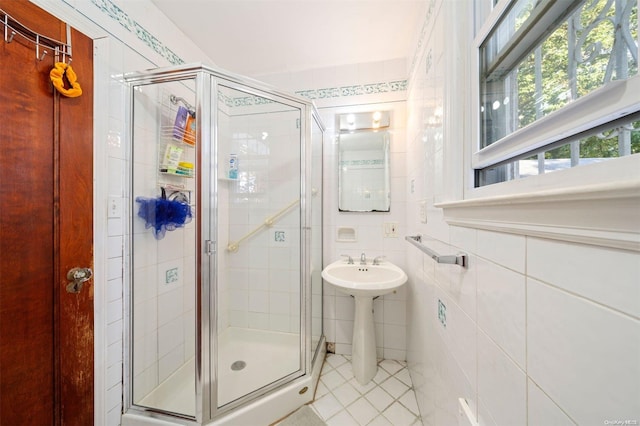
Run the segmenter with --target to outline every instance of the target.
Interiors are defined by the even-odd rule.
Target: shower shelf
[[[177,129],[172,125],[170,126],[162,126],[160,131],[160,135],[162,139],[169,140],[175,143],[185,145],[188,147],[193,148],[195,147],[195,140],[182,129]]]
[[[187,182],[195,178],[195,170],[193,166],[195,159],[195,139],[193,134],[180,127],[176,127],[176,115],[178,111],[178,102],[187,103],[183,98],[179,98],[172,94],[165,92],[161,97],[162,101],[160,102],[162,110],[161,119],[158,130],[158,151],[157,178],[158,186],[181,191],[193,191],[193,184]],[[184,163],[189,167],[183,167]]]
[[[185,178],[193,178],[195,177],[194,173],[188,173],[190,174],[184,173],[182,173],[172,172],[160,170],[159,173],[163,175],[176,176],[176,177]]]

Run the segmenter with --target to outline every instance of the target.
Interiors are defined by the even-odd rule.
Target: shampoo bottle
[[[229,158],[228,171],[228,178],[234,180],[238,178],[238,158],[236,154],[230,154]]]

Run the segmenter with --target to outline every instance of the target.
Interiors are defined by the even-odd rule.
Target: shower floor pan
[[[296,334],[230,327],[221,333],[218,339],[219,348],[218,361],[218,406],[222,406],[300,369],[300,336]],[[188,415],[195,415],[195,391],[194,362],[192,358],[141,401],[141,405]]]

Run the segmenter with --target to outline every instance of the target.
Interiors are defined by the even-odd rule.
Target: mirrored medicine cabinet
[[[388,130],[390,123],[390,111],[376,111],[370,112],[343,114],[337,115],[337,124],[340,131],[338,137],[338,165],[339,199],[338,206],[340,212],[390,212],[390,134]]]

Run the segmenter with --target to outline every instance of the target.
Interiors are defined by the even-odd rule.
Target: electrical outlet
[[[424,200],[419,202],[419,214],[420,222],[426,224],[427,222],[427,204],[426,200]]]

